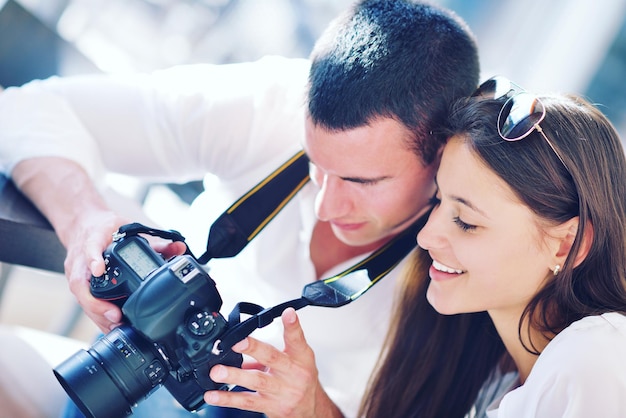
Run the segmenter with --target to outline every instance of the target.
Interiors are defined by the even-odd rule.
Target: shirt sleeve
[[[586,417],[597,416],[610,417],[626,416],[626,363],[623,358],[626,351],[626,318],[618,314],[604,315],[586,318],[574,324],[556,337],[548,346],[540,356],[525,384],[506,395],[500,404],[497,417]],[[611,317],[620,321],[611,322]]]
[[[93,177],[109,171],[167,181],[181,181],[200,178],[208,172],[227,177],[234,177],[278,154],[285,155],[284,148],[296,149],[303,134],[304,95],[308,71],[308,60],[267,57],[255,62],[224,65],[200,64],[176,67],[147,74],[121,75],[91,75],[33,81],[20,88],[10,88],[0,94],[0,168],[8,174],[20,160],[41,156],[63,156],[79,162]]]

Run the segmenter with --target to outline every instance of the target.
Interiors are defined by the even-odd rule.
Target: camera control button
[[[104,287],[108,281],[108,277],[105,273],[105,275],[99,276],[92,276],[91,279],[90,283],[91,287],[95,288]]]
[[[188,323],[188,327],[190,331],[194,334],[198,336],[205,336],[209,334],[214,329],[216,325],[216,321],[212,313],[204,311],[198,313],[190,318]]]
[[[150,364],[144,371],[146,376],[153,385],[160,383],[166,376],[167,371],[160,361],[155,359]]]

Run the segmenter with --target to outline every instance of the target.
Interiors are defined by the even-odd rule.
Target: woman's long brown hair
[[[408,417],[433,418],[437,417],[448,418],[463,417],[471,408],[483,383],[504,352],[504,347],[487,313],[446,316],[437,313],[430,305],[425,297],[428,284],[428,271],[431,261],[426,251],[418,249],[411,256],[397,298],[397,307],[379,365],[370,382],[359,415],[371,418]]]

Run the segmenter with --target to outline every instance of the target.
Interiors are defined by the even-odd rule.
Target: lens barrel
[[[119,417],[130,415],[133,406],[156,390],[168,375],[168,369],[165,362],[151,342],[146,339],[130,326],[122,325],[100,338],[87,350],[81,350],[54,369],[54,374],[72,400],[85,416],[90,418]]]

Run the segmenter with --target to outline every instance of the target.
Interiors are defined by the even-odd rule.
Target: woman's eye
[[[454,222],[459,228],[465,232],[474,230],[477,227],[474,225],[468,224],[462,221],[459,217],[456,217],[452,220],[454,220]]]

